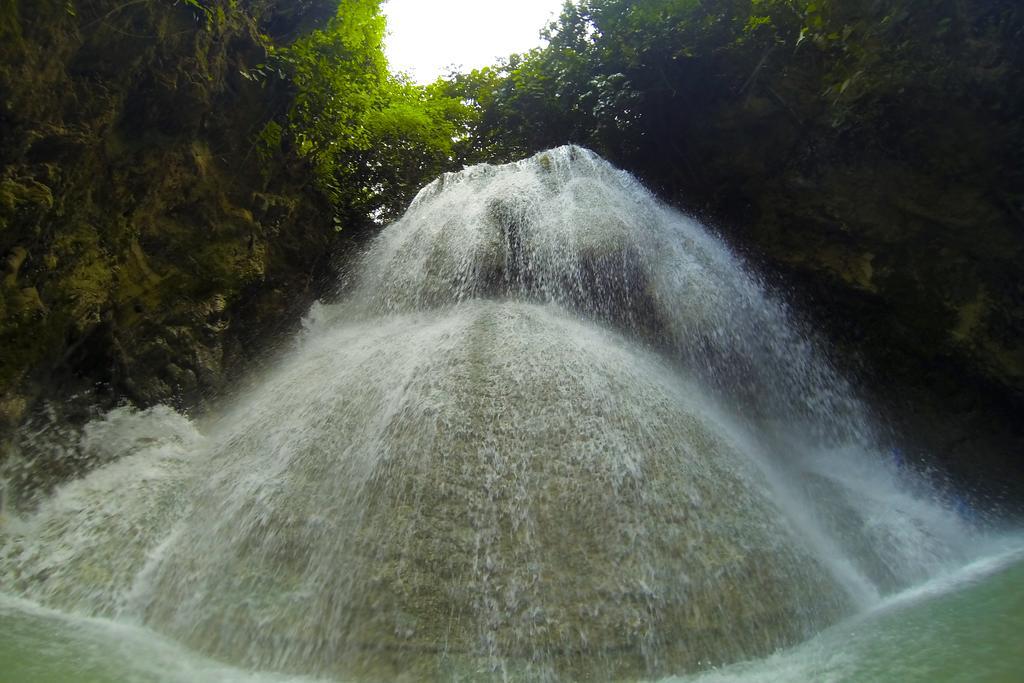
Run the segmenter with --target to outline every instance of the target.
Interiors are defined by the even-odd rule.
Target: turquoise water
[[[763,660],[742,663],[684,679],[669,679],[672,683],[785,682],[915,682],[1014,683],[1024,680],[1024,549],[1003,549],[956,572],[887,599],[871,611],[832,627],[806,643]],[[0,595],[0,683],[134,683],[273,682],[314,680],[240,670],[193,653],[146,629],[99,619],[77,617],[42,608],[25,601]]]
[[[813,682],[885,683],[898,682],[959,683],[1017,683],[1024,680],[1024,551],[1012,550],[978,561],[949,576],[943,577],[888,599],[869,612],[832,627],[802,645],[760,661],[742,663],[686,680],[694,683]]]

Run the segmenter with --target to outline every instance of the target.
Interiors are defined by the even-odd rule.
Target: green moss
[[[20,43],[22,39],[17,0],[0,0],[0,41],[11,41],[15,43]]]
[[[260,156],[261,161],[265,164],[279,155],[281,150],[283,128],[277,121],[269,121],[260,132],[257,137],[257,150]]]
[[[12,211],[26,205],[36,206],[48,209],[53,208],[54,198],[51,190],[48,186],[31,179],[24,179],[16,180],[8,179],[0,182],[0,207]]]

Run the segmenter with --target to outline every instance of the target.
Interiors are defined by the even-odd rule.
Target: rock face
[[[964,483],[985,488],[987,495],[1017,498],[1024,482],[1024,432],[1018,417],[1024,410],[1024,177],[1012,151],[1024,145],[1020,41],[989,28],[995,22],[980,5],[955,21],[966,37],[934,46],[919,29],[912,55],[921,68],[913,77],[876,78],[867,91],[829,108],[813,69],[781,58],[746,97],[724,98],[686,126],[689,174],[675,161],[675,172],[648,174],[653,184],[688,206],[699,206],[720,217],[733,242],[787,281],[805,310],[824,325],[901,432],[914,435],[945,470]],[[926,26],[947,11],[938,5],[917,9],[917,21]],[[897,64],[891,52],[880,58]],[[1021,26],[1019,17],[1005,26]]]
[[[1024,440],[1018,417],[1024,409],[1024,283],[1020,266],[1024,248],[1018,209],[1023,198],[1002,196],[1000,186],[966,167],[987,163],[983,149],[969,158],[923,165],[919,159],[928,151],[910,148],[902,159],[870,150],[852,151],[856,141],[834,137],[826,130],[799,131],[777,121],[773,125],[792,134],[779,136],[779,146],[764,154],[783,171],[769,180],[745,160],[711,163],[708,172],[719,214],[732,226],[731,239],[790,284],[796,300],[824,327],[897,430],[914,438],[950,476],[995,502],[1019,507],[1019,484],[1024,482],[1024,466],[1019,459]],[[972,122],[944,132],[940,121],[920,122],[953,147],[958,136],[970,137],[972,126],[986,127],[985,118],[976,112]],[[732,139],[738,131],[727,127],[714,136]]]
[[[979,179],[938,175],[904,162],[865,155],[853,163],[819,169],[807,187],[794,175],[762,198],[751,232],[738,239],[748,240],[803,291],[800,298],[816,318],[823,321],[848,358],[859,358],[866,383],[899,430],[916,438],[954,478],[993,497],[998,505],[1018,497],[1019,484],[1024,482],[1024,464],[1020,460],[1024,439],[1018,418],[1024,408],[1024,281],[1020,264],[1024,254],[1021,226],[1011,209]]]
[[[337,2],[215,2],[202,11],[179,2],[66,2],[55,0],[14,0],[0,5],[0,346],[0,434],[26,418],[40,397],[86,392],[90,399],[127,399],[142,405],[175,400],[190,406],[217,389],[248,354],[251,338],[285,322],[298,301],[311,299],[322,285],[336,234],[323,199],[307,186],[309,175],[297,159],[260,157],[255,140],[266,123],[287,113],[291,96],[281,85],[263,87],[243,76],[265,60],[268,45],[293,39],[334,12]]]

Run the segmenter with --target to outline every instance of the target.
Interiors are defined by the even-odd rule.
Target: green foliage
[[[247,77],[285,77],[296,90],[295,101],[282,130],[284,141],[312,165],[318,187],[327,194],[347,223],[369,215],[380,222],[394,217],[402,211],[417,188],[454,163],[453,142],[471,112],[440,85],[422,87],[390,74],[383,50],[385,23],[377,0],[347,0],[327,27],[272,53],[270,61]],[[264,137],[277,134],[265,128]]]
[[[199,0],[181,0],[185,5],[194,9],[205,15],[208,15],[213,11]]]
[[[262,160],[266,163],[277,157],[281,153],[283,130],[282,126],[276,121],[270,121],[263,128],[257,136],[256,148]]]
[[[0,40],[13,41],[11,42],[20,41],[21,37],[21,32],[18,7],[16,0],[0,0]]]
[[[943,0],[582,0],[566,5],[559,19],[548,28],[548,46],[451,80],[451,92],[466,99],[476,109],[468,155],[475,160],[504,160],[568,141],[590,146],[621,164],[640,170],[655,185],[699,187],[707,181],[699,166],[720,161],[707,156],[734,144],[770,148],[770,164],[793,152],[793,138],[828,137],[846,141],[850,149],[877,147],[889,154],[950,157],[921,131],[929,125],[945,138],[940,119],[951,105],[965,117],[989,117],[1005,139],[1021,139],[1024,9],[1014,0],[967,3]],[[750,134],[767,125],[777,129],[770,139]]]

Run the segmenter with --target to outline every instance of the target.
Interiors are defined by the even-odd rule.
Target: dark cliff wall
[[[266,122],[287,112],[292,97],[280,81],[262,86],[242,74],[266,60],[266,46],[291,40],[333,14],[337,1],[205,2],[197,6],[166,0],[1,0],[0,7],[0,272],[0,434],[24,420],[43,399],[79,395],[82,406],[127,399],[141,406],[169,400],[189,407],[216,393],[253,352],[262,336],[288,322],[330,280],[331,256],[339,240],[323,197],[309,187],[309,170],[286,152],[268,160],[257,152],[255,138]]]
[[[1024,172],[1018,159],[1024,147],[1024,14],[976,6],[958,16],[937,3],[910,15],[877,49],[875,67],[863,71],[861,91],[834,104],[820,86],[829,61],[782,54],[751,81],[737,81],[735,90],[694,105],[678,103],[680,113],[704,106],[703,113],[677,119],[673,157],[651,149],[647,177],[682,206],[701,207],[739,247],[767,270],[828,334],[883,416],[955,479],[989,497],[1019,507],[1024,499],[1024,258]]]

